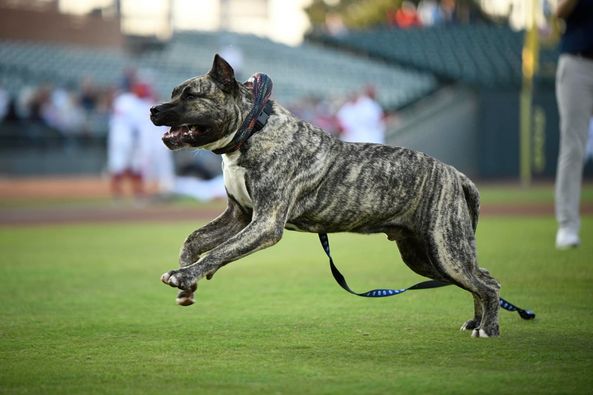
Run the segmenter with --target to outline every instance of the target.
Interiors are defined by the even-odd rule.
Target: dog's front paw
[[[187,269],[180,269],[178,270],[172,270],[163,274],[161,277],[161,281],[166,284],[172,287],[178,288],[182,290],[194,292],[197,287],[196,277]]]
[[[176,299],[176,303],[181,306],[189,306],[195,303],[195,288],[192,290],[181,290],[178,294]],[[196,287],[197,289],[197,285],[196,283]]]

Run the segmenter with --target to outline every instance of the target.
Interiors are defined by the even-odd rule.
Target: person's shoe
[[[556,239],[556,248],[559,250],[564,250],[572,248],[578,247],[580,243],[580,240],[577,232],[565,228],[561,228],[557,230]]]

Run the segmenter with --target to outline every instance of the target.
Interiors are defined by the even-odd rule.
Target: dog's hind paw
[[[461,326],[460,331],[473,330],[479,327],[479,321],[477,321],[473,319],[467,321]]]
[[[472,337],[483,338],[494,337],[499,336],[498,330],[493,330],[489,332],[481,328],[478,328],[473,330],[471,335]]]
[[[471,337],[481,338],[485,338],[489,337],[487,333],[482,329],[474,329],[472,332]]]

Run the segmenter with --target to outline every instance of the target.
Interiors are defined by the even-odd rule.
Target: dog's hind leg
[[[480,283],[484,285],[487,291],[479,298],[482,306],[482,317],[479,326],[473,330],[472,335],[473,337],[495,336],[499,334],[498,316],[499,308],[499,293],[500,285],[490,274],[486,269],[480,268],[476,266],[476,270],[475,274]],[[478,314],[478,310],[476,310],[476,315]]]
[[[390,241],[395,239],[402,259],[407,266],[416,273],[435,280],[446,281],[448,280],[448,276],[443,271],[439,271],[438,268],[431,264],[431,260],[427,254],[427,246],[421,241],[409,234],[407,234],[402,237],[396,239],[390,236]]]
[[[477,337],[499,336],[498,312],[499,308],[499,283],[491,277],[487,271],[478,267],[476,260],[474,236],[463,235],[463,232],[450,228],[432,235],[427,243],[431,262],[440,271],[444,272],[451,282],[472,293],[474,300],[475,317],[464,324],[463,329],[473,329],[472,336]]]
[[[460,330],[475,330],[474,336],[484,337],[489,336],[496,336],[498,332],[498,283],[490,276],[486,270],[478,268],[475,263],[475,252],[473,240],[453,244],[436,241],[439,237],[422,241],[415,237],[408,235],[397,240],[398,249],[404,262],[416,273],[436,280],[453,283],[471,292],[474,299],[474,317],[463,324]],[[484,318],[486,307],[488,311],[488,316]],[[488,325],[481,325],[484,321]],[[495,301],[496,305],[491,304]],[[488,303],[485,307],[484,302]]]
[[[482,303],[480,299],[476,294],[472,294],[474,301],[474,317],[463,324],[460,329],[462,331],[469,330],[473,330],[479,328],[481,322],[482,314],[483,314]]]

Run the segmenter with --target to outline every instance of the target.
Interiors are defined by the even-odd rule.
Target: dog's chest
[[[252,201],[247,189],[245,181],[245,177],[246,169],[238,165],[239,152],[234,152],[232,153],[223,155],[223,172],[224,182],[227,193],[233,197],[240,206],[252,208]]]

